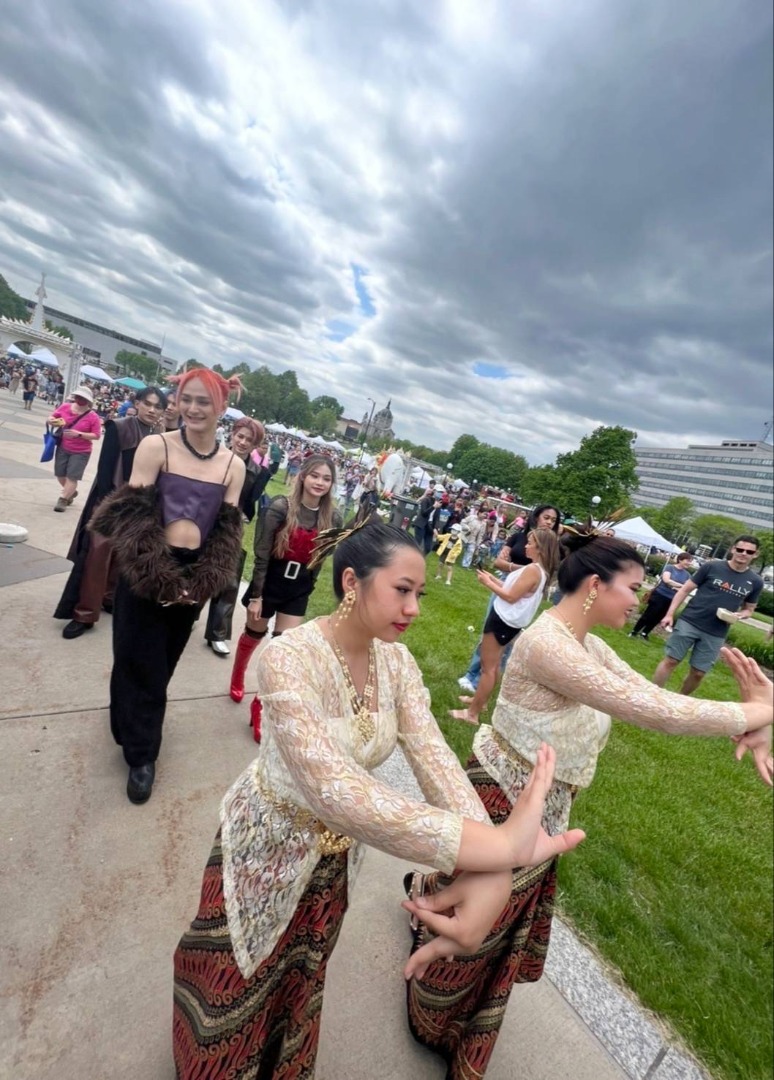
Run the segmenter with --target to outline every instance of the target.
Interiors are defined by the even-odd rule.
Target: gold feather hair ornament
[[[367,525],[371,520],[371,515],[366,515],[350,527],[330,528],[319,533],[314,542],[314,552],[308,564],[309,571],[316,569],[328,555],[332,553],[339,544]]]
[[[577,527],[562,524],[562,534],[566,533],[576,536],[585,537],[592,539],[612,534],[612,527],[626,515],[627,511],[625,507],[620,507],[605,520],[600,520],[595,526],[591,517],[587,518],[586,522],[577,523]]]

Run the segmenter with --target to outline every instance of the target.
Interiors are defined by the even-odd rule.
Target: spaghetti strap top
[[[161,499],[161,508],[162,520],[165,527],[179,520],[190,521],[198,527],[203,545],[215,524],[226,490],[226,479],[234,457],[233,450],[220,483],[195,479],[169,471],[167,440],[161,435],[163,441],[165,456],[165,469],[158,475],[157,484]]]

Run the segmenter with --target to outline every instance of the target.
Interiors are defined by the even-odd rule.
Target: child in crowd
[[[439,561],[435,580],[441,579],[443,567],[446,567],[446,585],[451,586],[454,565],[459,557],[463,550],[463,545],[461,533],[461,526],[458,522],[451,526],[449,532],[436,536],[439,543],[438,551]]]

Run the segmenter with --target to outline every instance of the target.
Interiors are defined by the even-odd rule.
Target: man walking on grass
[[[717,614],[719,608],[736,615],[734,621],[750,618],[763,587],[763,579],[749,568],[758,551],[759,540],[747,534],[736,539],[729,550],[727,560],[714,560],[704,563],[692,578],[685,582],[677,592],[661,625],[667,629],[672,629],[676,612],[691,593],[695,591],[695,595],[680,617],[666,645],[666,654],[655,670],[652,681],[663,688],[674,669],[691,652],[689,671],[679,692],[690,696],[716,661],[731,624],[720,619]]]

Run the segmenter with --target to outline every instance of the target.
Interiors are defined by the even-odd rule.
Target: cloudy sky
[[[4,19],[0,88],[0,271],[20,293],[30,297],[44,268],[50,305],[165,345],[169,356],[293,367],[310,394],[334,393],[354,417],[391,396],[398,434],[441,448],[466,431],[542,463],[601,423],[636,428],[644,445],[760,435],[771,410],[772,308],[772,12],[765,0],[422,0],[57,0],[29,0]]]

